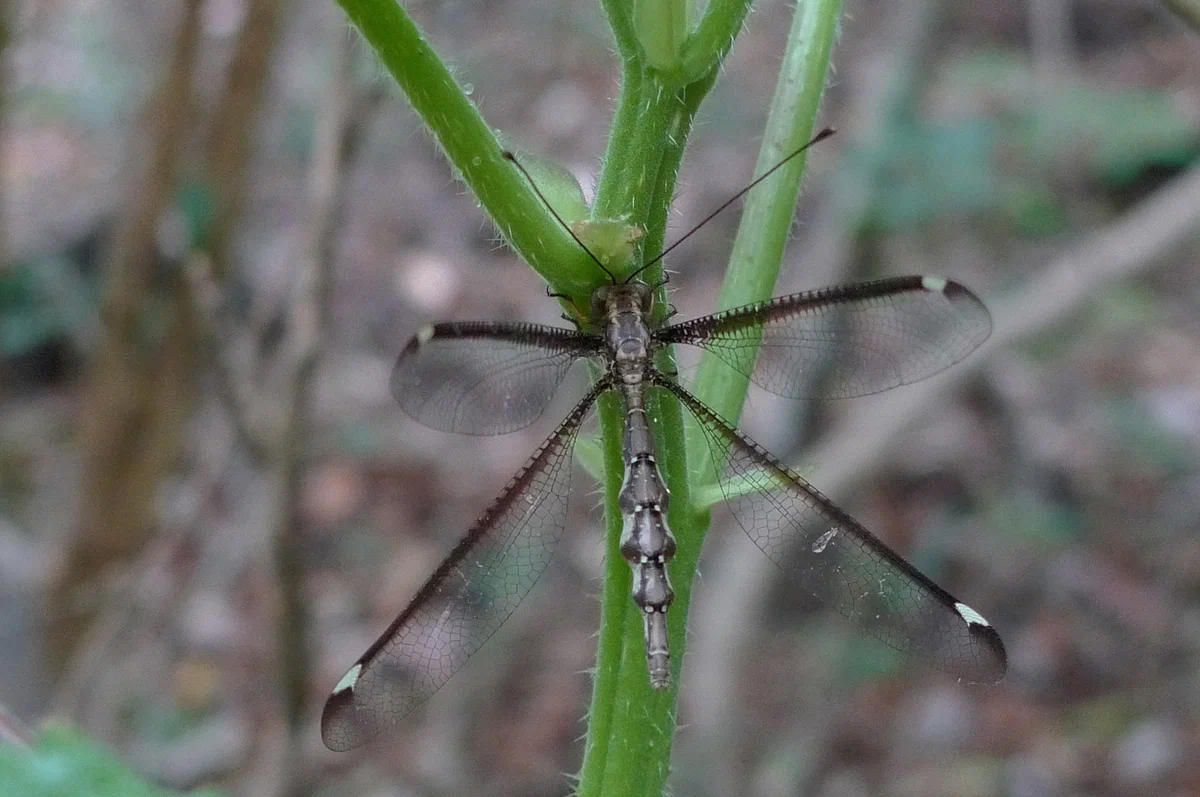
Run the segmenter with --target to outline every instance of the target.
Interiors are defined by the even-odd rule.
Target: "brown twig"
[[[270,63],[281,28],[280,21],[284,5],[283,0],[251,0],[245,4],[245,17],[229,67],[219,106],[215,110],[207,148],[206,169],[216,200],[216,209],[209,238],[209,250],[215,277],[221,282],[229,275],[231,264],[230,242],[234,230],[240,221],[257,115],[263,104],[263,95],[270,72]]]
[[[219,486],[233,448],[229,433],[205,435],[192,475],[192,501],[175,512],[181,521],[166,526],[128,568],[119,585],[104,602],[105,608],[93,623],[60,682],[51,705],[51,714],[80,719],[90,716],[115,716],[115,709],[107,710],[89,704],[102,690],[91,689],[97,676],[106,670],[110,662],[119,659],[118,644],[136,623],[143,627],[157,626],[171,613],[184,589],[179,579],[163,577],[181,547],[194,535],[198,522]],[[165,584],[170,586],[170,595],[164,595],[160,589]]]
[[[277,487],[277,524],[272,541],[281,609],[278,645],[284,684],[285,719],[290,740],[281,794],[299,793],[303,745],[300,740],[307,718],[310,657],[306,634],[309,618],[303,592],[302,483],[306,469],[316,372],[327,334],[332,286],[332,265],[347,174],[346,163],[361,143],[363,114],[380,99],[376,91],[356,98],[353,85],[351,40],[337,30],[331,78],[316,135],[315,155],[309,174],[308,187],[310,202],[295,301],[288,324],[289,336],[285,349],[293,366],[286,394],[286,409],[275,479]]]
[[[278,652],[283,683],[283,719],[263,732],[253,756],[257,762],[246,788],[248,794],[273,795],[296,793],[303,777],[301,735],[306,728],[311,661],[306,636],[308,613],[303,596],[305,565],[303,553],[302,481],[307,468],[315,375],[327,333],[332,282],[332,263],[348,163],[360,147],[366,120],[386,94],[379,84],[360,94],[353,89],[350,41],[339,29],[328,95],[321,113],[308,181],[309,204],[297,261],[300,266],[285,327],[287,333],[281,351],[284,384],[278,410],[270,414],[263,408],[267,403],[245,370],[235,366],[231,350],[236,336],[218,334],[219,288],[204,254],[193,256],[187,268],[191,299],[213,352],[220,396],[241,441],[260,464],[270,464],[274,512],[271,545],[279,603]]]
[[[252,381],[244,369],[238,368],[233,361],[228,336],[221,338],[217,331],[220,327],[218,316],[220,290],[212,274],[210,259],[205,252],[197,250],[190,255],[183,268],[189,301],[197,320],[201,336],[207,345],[216,379],[217,392],[225,407],[239,439],[257,465],[265,464],[270,454],[271,440],[279,436],[270,432],[274,425],[260,406]]]

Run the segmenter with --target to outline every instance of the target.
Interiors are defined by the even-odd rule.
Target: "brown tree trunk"
[[[180,292],[156,285],[156,224],[171,198],[181,152],[192,124],[191,91],[200,33],[202,0],[187,0],[169,68],[145,115],[146,133],[131,147],[130,168],[137,174],[130,182],[131,197],[116,225],[106,260],[101,309],[104,332],[87,376],[81,420],[85,468],[80,524],[52,588],[52,606],[70,607],[143,544],[154,523],[154,500],[159,484],[176,453],[182,421],[185,416],[192,332]],[[70,618],[56,625],[49,636],[50,667],[61,674],[92,615],[67,613]],[[166,319],[161,329],[153,329],[154,308]]]
[[[230,241],[239,218],[256,117],[269,73],[269,65],[278,37],[283,0],[250,0],[220,103],[216,108],[206,153],[207,180],[214,193],[216,206],[208,248],[215,277],[221,282],[229,275],[231,266]]]
[[[105,334],[89,372],[82,412],[85,470],[80,532],[71,542],[52,592],[53,606],[72,606],[142,546],[155,526],[154,503],[162,481],[176,458],[190,406],[197,362],[198,334],[181,278],[173,272],[164,278],[157,273],[156,226],[171,201],[183,149],[195,122],[191,105],[193,76],[200,33],[201,0],[187,0],[169,69],[146,114],[148,134],[139,139],[152,142],[148,157],[142,157],[143,147],[135,144],[131,168],[139,169],[126,210],[116,227],[107,259],[101,311]],[[215,275],[222,281],[229,273],[228,243],[239,214],[254,127],[278,30],[282,0],[252,0],[206,146],[204,177],[215,194],[217,207],[210,244]],[[52,671],[61,673],[94,615],[82,612],[56,626],[49,636]]]

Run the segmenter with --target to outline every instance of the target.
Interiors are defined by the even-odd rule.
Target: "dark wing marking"
[[[655,338],[666,343],[687,343],[706,349],[768,391],[789,398],[846,398],[876,393],[932,376],[966,357],[989,336],[992,326],[990,316],[982,302],[962,284],[933,277],[907,276],[784,296],[671,326],[659,331]],[[756,361],[749,360],[761,339]]]
[[[993,683],[1004,677],[1007,654],[999,636],[981,615],[939,587],[767,451],[731,426],[684,389],[660,376],[655,383],[673,392],[695,417],[704,433],[715,464],[724,463],[719,481],[733,515],[752,541],[778,566],[796,577],[801,586],[894,650],[911,654],[966,683]],[[784,554],[796,542],[808,552],[800,559]]]
[[[365,743],[401,719],[440,688],[489,639],[522,601],[547,566],[566,522],[573,444],[580,424],[598,395],[609,386],[601,382],[580,402],[524,466],[419,591],[410,604],[341,680],[326,703],[321,720],[322,739],[330,750],[345,751]]]
[[[473,434],[502,434],[526,427],[541,415],[573,361],[598,352],[600,338],[570,330],[538,325],[491,322],[442,323],[422,329],[400,354],[391,377],[391,392],[405,412],[426,426],[443,431]]]

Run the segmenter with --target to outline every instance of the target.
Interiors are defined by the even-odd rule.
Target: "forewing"
[[[599,385],[585,397],[515,476],[469,532],[418,592],[410,604],[339,682],[325,706],[321,722],[322,738],[329,749],[342,752],[363,744],[396,723],[435,692],[491,637],[521,602],[547,566],[566,522],[573,445],[580,423],[605,385]]]
[[[891,648],[910,655],[967,683],[993,683],[1004,677],[1007,654],[998,634],[982,616],[931,581],[799,476],[680,387],[662,378],[657,383],[673,392],[694,415],[704,433],[729,507],[738,523],[771,561],[797,579],[801,586]],[[794,546],[800,546],[804,556],[786,555]]]
[[[933,277],[908,276],[789,295],[674,325],[658,332],[658,339],[667,343],[686,343],[705,348],[770,392],[789,398],[847,398],[880,392],[932,376],[966,357],[989,336],[992,326],[989,312],[979,299],[961,284]],[[750,359],[761,339],[756,361]]]
[[[405,412],[426,426],[443,431],[484,435],[508,433],[528,426],[541,415],[573,361],[596,352],[600,339],[571,330],[537,325],[488,322],[440,323],[421,330],[400,354],[391,377],[391,392]]]

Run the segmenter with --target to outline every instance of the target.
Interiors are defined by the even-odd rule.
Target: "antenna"
[[[643,271],[658,262],[709,222],[760,183],[797,156],[804,152],[812,146],[835,134],[837,129],[825,127],[814,136],[811,140],[788,155],[731,197],[658,255],[642,264],[643,265],[625,279],[626,284]]]
[[[562,219],[542,193],[524,166],[519,162],[511,151],[506,150],[501,153],[503,158],[513,163],[516,168],[522,173],[536,195],[555,219],[583,250],[609,278],[612,283],[616,284],[616,277],[583,242],[567,223]]]

